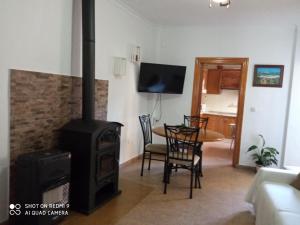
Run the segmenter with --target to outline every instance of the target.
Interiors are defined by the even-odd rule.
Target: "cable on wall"
[[[159,116],[158,121],[160,121],[162,117],[162,105],[161,94],[159,94],[159,107],[160,105],[159,110]]]
[[[156,98],[155,103],[155,104],[152,111],[150,115],[152,119],[152,124],[154,124],[159,121],[161,120],[162,116],[162,107],[161,94],[159,93]],[[158,118],[154,117],[154,114],[157,109],[157,106],[159,110],[159,114]]]

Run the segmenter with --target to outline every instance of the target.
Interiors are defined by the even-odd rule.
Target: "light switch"
[[[255,107],[250,107],[250,112],[256,112],[256,111]]]

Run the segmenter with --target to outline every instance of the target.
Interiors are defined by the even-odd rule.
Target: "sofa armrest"
[[[257,173],[254,178],[253,182],[246,196],[245,200],[249,203],[254,204],[256,199],[257,190],[261,183],[267,181],[267,182],[284,183],[288,184],[292,182],[297,177],[298,173],[299,172],[288,170],[279,169],[271,168],[261,168]]]

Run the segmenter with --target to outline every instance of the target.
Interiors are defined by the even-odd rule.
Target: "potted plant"
[[[248,148],[247,152],[253,152],[252,154],[252,158],[256,164],[256,168],[257,170],[261,167],[267,167],[272,165],[273,164],[277,165],[278,161],[277,156],[279,153],[275,148],[271,147],[265,147],[265,140],[262,134],[259,135],[261,142],[260,146],[254,145]]]

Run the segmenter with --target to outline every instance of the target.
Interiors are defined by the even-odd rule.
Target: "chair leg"
[[[168,193],[167,192],[167,182],[165,182],[164,185],[164,194]]]
[[[198,180],[198,186],[200,190],[202,188],[201,185],[199,173],[197,178]]]
[[[166,162],[165,164],[164,179],[164,194],[168,193],[167,192],[167,185],[169,181],[169,173],[168,175],[169,168],[169,164],[168,166]]]
[[[165,184],[166,180],[166,162],[164,162],[164,168],[163,181]]]
[[[172,170],[173,164],[169,164],[168,166],[167,173],[167,182],[169,185],[170,181],[170,177],[172,173]]]
[[[192,165],[191,169],[191,173],[190,184],[190,197],[189,195],[190,199],[192,199],[192,195],[193,185],[193,177],[194,173],[193,175],[194,171],[194,167]]]
[[[141,172],[140,176],[143,176],[143,171],[145,158],[145,152],[143,152],[143,156],[142,163]]]
[[[197,188],[197,181],[199,173],[199,170],[198,165],[195,169],[195,175],[194,184],[194,188]]]
[[[149,155],[150,153],[149,157],[148,168],[148,170],[150,170],[151,164],[151,156],[152,156],[150,152]]]
[[[195,181],[195,188],[197,188],[197,185],[200,190],[201,188],[200,178],[200,174],[199,170],[200,172],[199,168],[196,168]],[[199,163],[198,166],[200,166]]]
[[[203,157],[203,153],[201,149],[200,150],[200,157],[199,168],[200,176],[203,177],[202,164]]]

